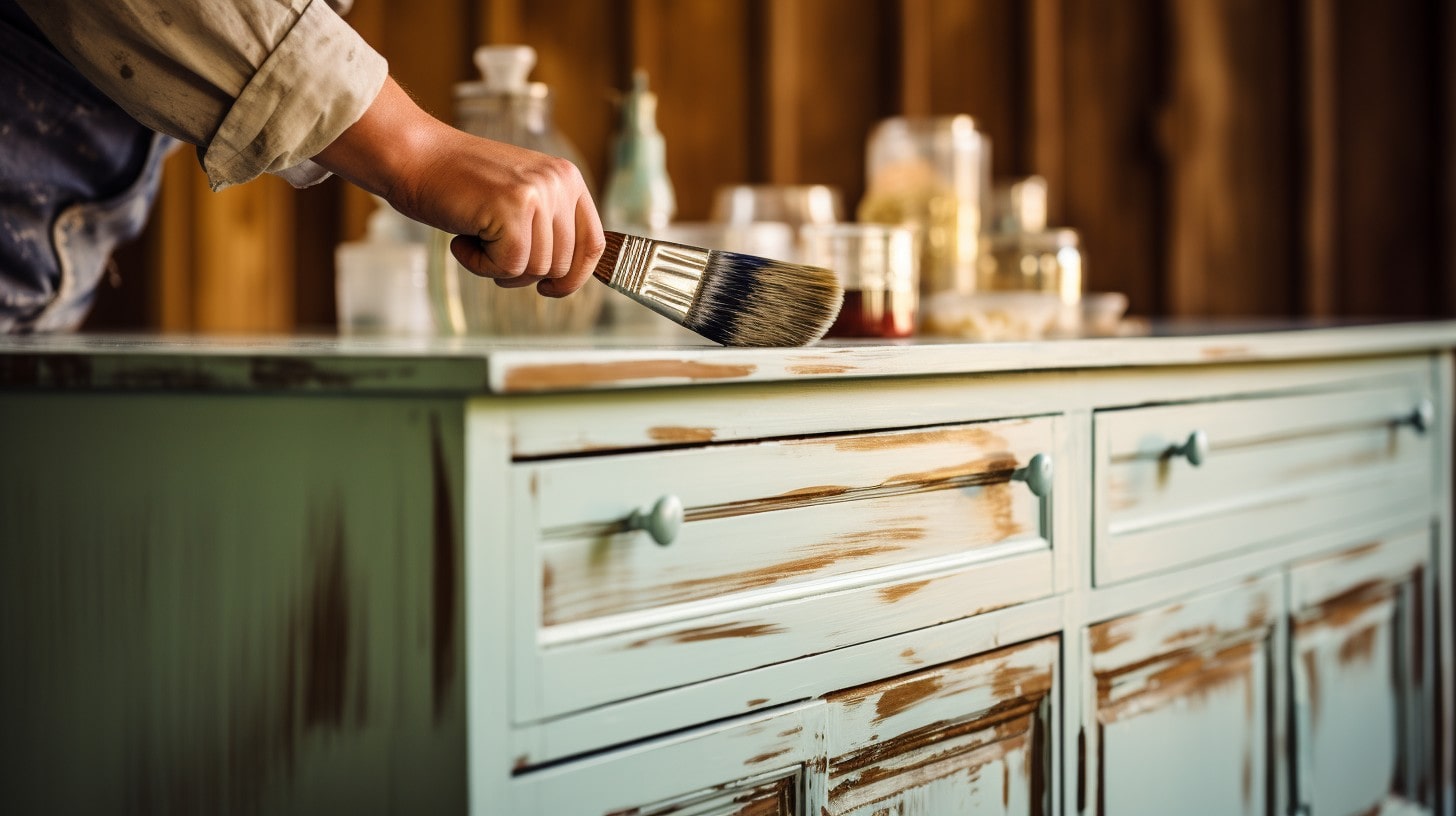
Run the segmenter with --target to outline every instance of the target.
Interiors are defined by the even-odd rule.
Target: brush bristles
[[[683,325],[707,338],[728,346],[786,347],[807,345],[823,337],[839,313],[844,293],[834,273],[827,269],[787,263],[724,251],[712,251],[699,288]]]

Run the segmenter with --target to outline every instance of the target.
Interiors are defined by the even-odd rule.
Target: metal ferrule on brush
[[[710,256],[710,251],[629,235],[624,237],[617,262],[611,273],[610,286],[660,314],[681,324],[685,321],[696,296]]]

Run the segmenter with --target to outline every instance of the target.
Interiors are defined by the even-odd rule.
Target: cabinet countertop
[[[0,338],[0,388],[215,391],[292,390],[374,393],[446,392],[508,395],[686,385],[895,376],[920,376],[1273,361],[1383,355],[1456,345],[1456,321],[1366,322],[1267,321],[1263,322],[1156,322],[1145,335],[1018,342],[973,342],[928,338],[897,342],[829,341],[804,349],[736,349],[705,345],[655,345],[638,338],[605,334],[582,338],[407,338],[320,336],[42,335]]]

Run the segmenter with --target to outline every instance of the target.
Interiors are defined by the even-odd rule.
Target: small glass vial
[[[830,269],[836,273],[844,289],[843,307],[826,336],[852,338],[902,338],[912,336],[915,330],[919,295],[919,255],[914,231],[910,227],[882,224],[842,224],[806,225],[802,230],[805,263]]]

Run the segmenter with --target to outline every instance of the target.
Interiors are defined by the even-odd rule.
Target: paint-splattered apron
[[[114,247],[140,233],[156,192],[162,158],[172,142],[139,124],[86,80],[53,48],[12,0],[0,0],[0,332],[61,331],[76,329],[86,315]]]

